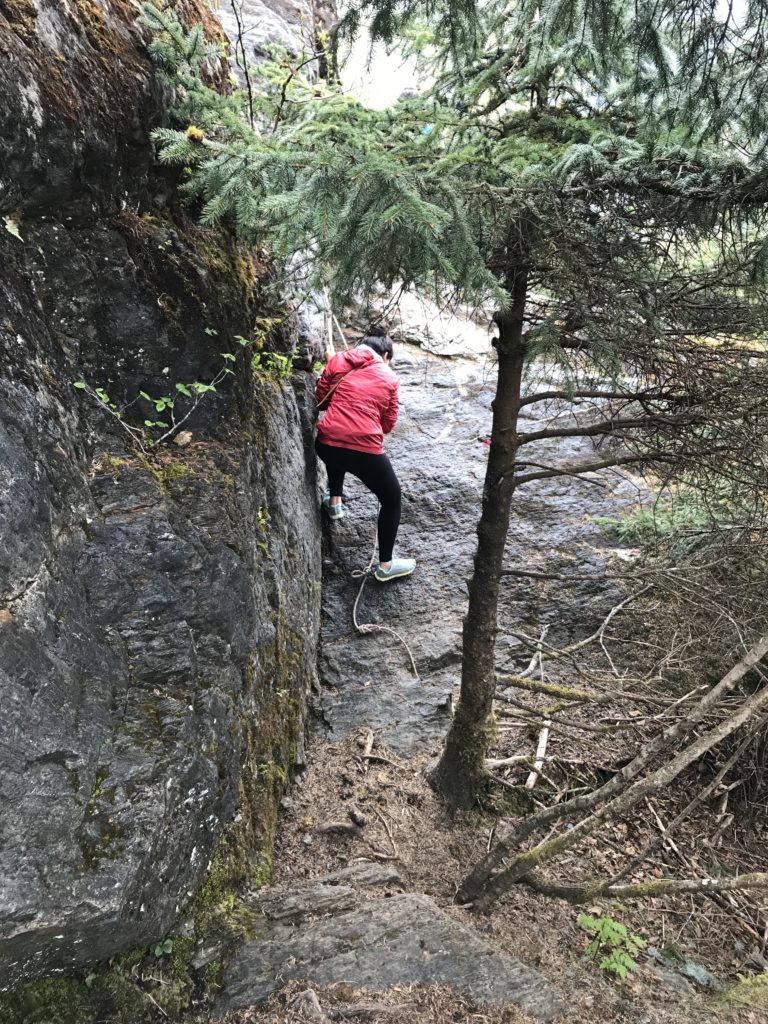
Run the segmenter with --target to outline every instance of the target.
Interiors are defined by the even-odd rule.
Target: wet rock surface
[[[201,230],[165,201],[169,184],[153,170],[150,131],[157,122],[160,98],[129,0],[67,4],[0,1],[0,213],[9,211],[15,234],[0,215],[0,679],[4,711],[0,727],[0,985],[100,960],[167,934],[203,877],[223,830],[239,813],[254,851],[270,842],[279,794],[273,778],[284,778],[301,752],[306,694],[315,681],[320,552],[313,458],[305,458],[312,417],[311,387],[302,373],[292,381],[253,377],[244,358],[226,385],[189,419],[190,442],[148,462],[126,445],[123,430],[72,384],[79,379],[106,388],[117,404],[135,401],[140,390],[165,396],[177,381],[210,380],[235,334],[247,335],[262,308],[261,285],[265,270],[254,254],[214,231]],[[181,9],[189,19],[211,20],[206,4],[186,0]],[[295,341],[289,327],[271,344],[288,352]],[[136,403],[126,415],[144,419]]]
[[[295,917],[295,889],[283,896],[288,911],[284,913],[279,898],[270,900],[268,915],[260,924],[258,937],[245,945],[225,974],[223,995],[216,1008],[223,1011],[243,1007],[264,1000],[290,978],[308,979],[316,985],[343,981],[354,987],[364,986],[375,991],[402,983],[448,984],[482,1003],[514,1003],[539,1020],[550,1021],[565,1009],[562,998],[540,974],[490,946],[474,930],[443,913],[431,898],[423,895],[394,893],[382,898],[367,898],[343,885],[335,903],[327,897],[334,888],[325,878],[302,887],[308,909],[304,917]],[[358,896],[353,909],[347,899]],[[357,878],[358,890],[364,884]]]
[[[481,505],[495,373],[491,351],[483,358],[438,358],[410,345],[397,346],[395,367],[401,382],[401,416],[386,446],[403,487],[403,513],[396,553],[417,558],[418,568],[411,577],[383,585],[368,579],[359,605],[358,620],[390,626],[403,635],[415,659],[420,679],[414,679],[406,650],[388,633],[357,634],[351,613],[361,583],[352,573],[366,567],[373,553],[377,502],[354,477],[347,477],[345,519],[326,524],[321,671],[323,689],[318,702],[319,730],[331,741],[364,724],[375,730],[379,742],[398,752],[438,751],[450,717],[451,695],[459,686],[461,631]],[[538,581],[506,577],[501,598],[497,657],[500,665],[514,665],[520,643],[506,627],[533,633],[549,624],[552,643],[569,639],[595,627],[611,604],[612,588],[604,579],[605,562],[616,554],[592,517],[612,516],[636,502],[645,485],[630,473],[617,471],[600,481],[565,477],[528,484],[518,490],[511,519],[506,563],[509,567],[556,573],[568,570],[584,578],[558,591],[556,603],[545,597]],[[552,465],[594,454],[590,439],[559,439],[531,446],[526,457]],[[567,408],[551,405],[534,414],[528,406],[521,430],[537,429],[569,414]],[[532,378],[526,387],[539,389],[537,380]]]

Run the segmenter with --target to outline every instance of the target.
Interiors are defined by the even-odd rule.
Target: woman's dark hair
[[[390,338],[386,335],[368,334],[361,340],[360,344],[364,344],[383,357],[388,354],[390,361],[393,359],[393,344]]]

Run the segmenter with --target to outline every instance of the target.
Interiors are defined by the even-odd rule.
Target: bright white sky
[[[345,89],[366,105],[375,109],[383,109],[393,105],[404,90],[416,87],[416,77],[413,62],[402,60],[399,56],[387,54],[385,48],[380,44],[375,47],[369,66],[369,41],[366,31],[361,31],[352,49],[351,54],[342,71],[342,79]],[[726,14],[732,2],[732,16],[737,23],[744,17],[746,10],[746,0],[717,0],[716,13],[722,17]]]
[[[375,109],[383,109],[393,105],[404,90],[416,86],[416,78],[412,62],[405,62],[399,55],[388,55],[384,47],[379,44],[374,49],[370,64],[368,63],[370,44],[367,34],[361,32],[353,46],[351,54],[342,71],[342,80],[344,88],[366,105]]]

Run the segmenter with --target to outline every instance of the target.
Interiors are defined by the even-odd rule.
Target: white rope
[[[376,557],[377,543],[374,539],[373,551],[367,567],[363,570],[353,570],[352,578],[362,578],[361,585],[354,603],[352,616],[355,629],[362,634],[368,634],[376,631],[388,633],[396,637],[405,648],[409,657],[413,673],[416,679],[420,680],[413,655],[408,644],[401,634],[391,627],[375,623],[359,623],[357,617],[358,608],[366,582],[370,575]]]

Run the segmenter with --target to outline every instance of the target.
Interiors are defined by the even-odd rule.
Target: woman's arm
[[[393,389],[391,389],[388,403],[382,413],[381,420],[382,429],[385,434],[391,433],[397,421],[399,408],[399,382],[395,380]]]

